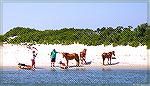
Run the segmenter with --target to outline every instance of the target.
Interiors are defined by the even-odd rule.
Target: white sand
[[[60,52],[77,53],[77,54],[85,48],[87,49],[87,53],[86,60],[88,62],[92,61],[91,62],[90,66],[102,66],[102,61],[101,54],[104,52],[108,52],[114,50],[116,55],[116,59],[112,59],[112,63],[117,65],[112,65],[114,66],[118,66],[122,65],[129,66],[135,65],[137,66],[141,65],[141,67],[143,66],[147,66],[148,62],[148,58],[150,55],[150,50],[148,50],[147,51],[146,46],[133,47],[129,46],[120,46],[112,47],[111,45],[109,46],[104,47],[103,45],[97,46],[86,46],[78,44],[74,44],[72,45],[38,45],[34,45],[38,50],[38,55],[36,59],[36,66],[50,66],[51,61],[49,55],[54,48],[56,49],[56,51]],[[23,63],[30,65],[31,65],[32,54],[32,50],[28,49],[24,44],[23,46],[19,45],[4,44],[4,45],[0,47],[1,53],[1,65],[4,66],[17,66],[18,62]],[[56,67],[61,59],[65,64],[66,61],[63,57],[62,59],[62,54],[57,54],[56,61]],[[69,66],[77,64],[75,60],[70,60],[69,62]],[[107,58],[105,62],[106,64],[107,62]]]

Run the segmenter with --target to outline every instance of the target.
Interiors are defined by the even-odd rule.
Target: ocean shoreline
[[[112,70],[150,70],[150,66],[146,65],[110,65],[106,66],[100,65],[83,65],[85,66],[74,67],[76,66],[71,66],[67,69],[69,70],[70,69],[82,69],[86,70],[87,69],[92,69],[90,70],[94,69],[105,70],[111,71]],[[11,68],[15,69],[19,69],[18,66],[0,66],[0,69],[7,69]],[[38,66],[35,68],[40,69],[50,69],[53,67],[47,66]],[[58,69],[59,68],[60,69],[58,65],[57,64],[54,68],[53,66],[54,70],[56,67]]]

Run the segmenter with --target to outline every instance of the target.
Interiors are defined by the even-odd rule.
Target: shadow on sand
[[[85,67],[82,65],[78,66],[74,65],[73,66],[69,66],[70,68],[75,67]],[[85,62],[87,63],[83,65],[89,65],[93,62],[91,60],[90,62]]]
[[[118,62],[110,64],[111,65],[115,65],[120,63],[121,62]]]
[[[115,62],[117,63],[105,64],[105,66],[112,65],[116,65],[120,63],[121,62]]]
[[[46,68],[39,67],[34,68],[37,69],[44,69]]]
[[[92,62],[91,60],[90,62],[86,62],[85,66],[86,65],[90,65]]]
[[[79,66],[73,65],[75,66],[69,66],[70,68],[75,67],[85,67],[81,65]]]

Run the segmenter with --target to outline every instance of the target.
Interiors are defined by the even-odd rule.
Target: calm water
[[[39,68],[34,71],[30,70],[22,70],[14,68],[4,68],[0,70],[1,81],[1,85],[10,84],[31,84],[35,84],[39,83],[46,84],[83,84],[143,84],[147,83],[150,72],[146,70],[130,70],[112,69],[108,69],[104,70],[100,68],[92,68],[94,69],[88,68],[75,68],[66,70],[62,70],[58,68],[53,69],[43,68]]]

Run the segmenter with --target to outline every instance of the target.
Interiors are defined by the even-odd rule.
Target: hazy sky
[[[87,28],[96,30],[99,26],[99,28],[106,27],[113,27],[122,26],[124,27],[131,26],[135,27],[140,24],[148,22],[147,21],[147,3],[3,3],[3,34],[15,27],[25,27],[34,28],[39,30],[52,29],[59,29],[73,27],[78,28],[82,28],[86,29]]]

